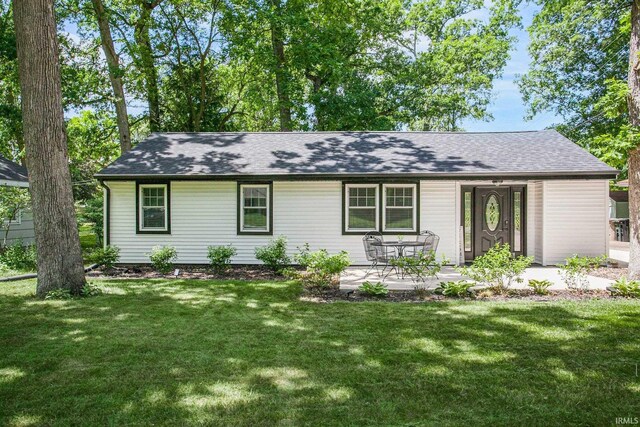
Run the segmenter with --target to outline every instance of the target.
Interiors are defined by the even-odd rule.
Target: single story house
[[[543,131],[474,133],[444,132],[155,133],[97,174],[105,189],[105,242],[121,248],[121,263],[146,263],[150,249],[157,245],[173,245],[178,251],[178,263],[205,264],[208,246],[232,244],[239,250],[234,263],[257,263],[253,248],[264,245],[274,236],[286,235],[291,253],[306,242],[314,249],[324,248],[333,253],[346,249],[355,264],[366,264],[361,237],[369,231],[378,231],[392,239],[430,230],[441,236],[438,252],[455,264],[473,259],[498,242],[509,243],[515,253],[532,255],[538,264],[553,265],[574,254],[595,255],[608,253],[609,181],[619,173],[552,129]]]
[[[25,244],[32,244],[35,238],[32,214],[29,210],[19,211],[14,219],[10,221],[1,221],[0,226],[0,244],[1,246],[6,236],[6,242],[8,246],[20,240]],[[26,168],[1,156],[0,157],[0,186],[6,186],[28,188],[28,180]],[[6,234],[7,228],[9,233]]]

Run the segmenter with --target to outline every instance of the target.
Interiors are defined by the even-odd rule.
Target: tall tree
[[[636,147],[631,152],[629,156],[629,209],[631,234],[630,239],[630,249],[629,272],[632,278],[640,278],[640,148]],[[628,102],[630,124],[636,131],[640,131],[640,0],[633,0],[631,11],[631,30],[629,60],[628,83],[629,87]]]
[[[58,45],[53,0],[16,0],[14,4],[14,23],[15,27],[25,145],[36,240],[38,270],[37,295],[43,297],[53,289],[67,289],[74,294],[80,294],[85,281],[79,236],[76,222],[68,160],[62,102],[61,84]]]
[[[146,92],[149,111],[149,126],[151,133],[161,129],[161,112],[160,101],[159,80],[158,71],[155,62],[154,52],[151,40],[151,27],[153,23],[152,12],[163,0],[138,0],[138,15],[134,25],[134,37],[136,44],[138,65],[143,74],[144,83]]]
[[[283,25],[285,14],[282,4],[280,0],[270,0],[270,28],[269,28],[273,53],[273,59],[275,63],[275,77],[276,91],[278,100],[280,127],[280,131],[291,131],[291,121],[292,117],[291,106],[291,102],[289,92],[289,80],[285,50],[285,37]]]
[[[111,32],[109,17],[102,0],[92,0],[92,3],[99,29],[102,48],[105,55],[108,66],[109,77],[113,91],[114,98],[113,102],[115,106],[121,153],[125,153],[131,149],[131,140],[125,94],[122,78],[123,74],[118,55],[116,51]]]

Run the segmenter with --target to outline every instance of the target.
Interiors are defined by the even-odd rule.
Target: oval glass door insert
[[[498,200],[496,196],[493,194],[488,197],[485,208],[485,219],[487,228],[492,232],[496,230],[500,221],[500,209]]]

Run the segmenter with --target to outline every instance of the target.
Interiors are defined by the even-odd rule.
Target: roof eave
[[[0,179],[0,186],[7,186],[16,187],[27,188],[30,186],[29,185],[28,181],[9,180],[5,179]]]
[[[426,180],[449,179],[481,180],[510,178],[527,179],[615,179],[620,171],[616,170],[606,171],[570,171],[528,172],[477,173],[461,173],[441,172],[419,173],[347,173],[267,174],[131,174],[108,174],[98,173],[93,176],[99,180],[149,180],[153,179],[162,180],[211,180],[228,181],[265,179],[272,180],[334,180],[357,179],[422,179]]]

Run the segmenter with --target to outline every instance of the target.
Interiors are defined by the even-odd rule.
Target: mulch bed
[[[390,290],[386,297],[373,297],[355,290],[323,289],[316,289],[312,290],[304,290],[300,300],[319,303],[330,303],[339,301],[356,302],[369,302],[373,301],[384,302],[393,302],[416,303],[441,301],[464,300],[495,301],[503,301],[512,300],[545,302],[556,301],[579,301],[595,299],[618,299],[607,291],[603,290],[595,290],[583,291],[573,290],[549,291],[549,295],[537,295],[530,290],[512,290],[505,294],[488,294],[484,292],[480,295],[471,296],[464,298],[447,297],[431,292],[417,292],[413,290],[397,291]]]
[[[174,269],[178,269],[179,273],[176,277],[173,272],[167,275],[163,275],[153,270],[151,266],[135,266],[117,267],[107,270],[96,269],[86,275],[92,277],[144,279],[161,278],[193,279],[210,280],[287,280],[282,276],[277,274],[261,265],[233,265],[225,272],[221,274],[213,272],[210,268],[204,266],[182,265],[176,265]]]
[[[608,267],[601,267],[588,274],[590,275],[607,279],[616,280],[622,277],[628,277],[628,268]]]

